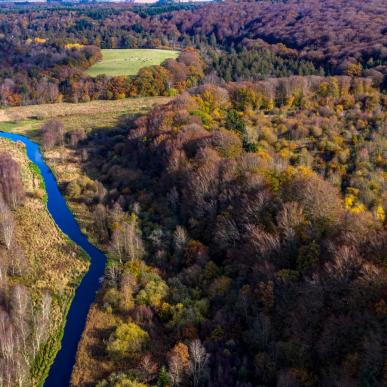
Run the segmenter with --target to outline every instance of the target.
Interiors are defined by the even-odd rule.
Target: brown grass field
[[[104,356],[104,347],[100,344],[108,339],[110,334],[117,325],[117,321],[112,319],[112,315],[101,310],[97,304],[93,304],[89,312],[85,329],[78,347],[76,363],[73,370],[71,382],[72,387],[94,386],[97,381],[107,377],[110,373],[114,371],[114,363]],[[90,356],[92,350],[93,356]]]
[[[34,119],[41,120],[56,117],[63,117],[77,115],[92,115],[104,113],[123,114],[133,112],[140,112],[149,109],[152,105],[165,103],[169,101],[170,97],[147,97],[145,98],[131,98],[119,100],[114,100],[110,101],[100,100],[83,103],[65,103],[49,104],[22,106],[6,108],[0,111],[0,122],[9,121],[20,121],[30,119]]]
[[[27,136],[36,141],[40,142],[39,130],[46,120],[53,118],[57,118],[63,122],[66,131],[79,129],[83,129],[87,132],[94,129],[103,128],[110,128],[115,126],[120,123],[125,116],[148,112],[154,105],[164,104],[170,101],[170,97],[148,97],[146,98],[132,98],[110,101],[93,101],[86,103],[73,104],[71,103],[64,103],[13,107],[0,110],[0,130],[22,134]]]

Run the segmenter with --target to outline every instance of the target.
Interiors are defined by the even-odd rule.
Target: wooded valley
[[[383,0],[301,1],[226,2],[203,4],[92,4],[16,6],[0,5],[0,83],[0,103],[5,117],[0,129],[22,133],[38,142],[83,233],[108,256],[105,274],[88,315],[71,378],[72,386],[164,386],[382,387],[387,384],[387,233],[386,229],[387,117],[387,6]],[[29,201],[44,203],[45,186],[36,186],[32,193],[25,189],[28,179],[14,154],[23,150],[2,140],[6,149],[0,153],[0,198],[2,243],[0,253],[0,386],[35,385],[47,375],[31,364],[48,338],[37,339],[36,327],[44,327],[46,306],[59,307],[69,289],[65,279],[52,272],[50,287],[24,262],[42,262],[22,249],[33,229],[9,237],[19,226],[19,213],[27,210]],[[179,56],[155,66],[145,66],[132,76],[87,75],[86,70],[101,59],[101,49],[138,48],[179,50]],[[72,245],[73,257],[61,256],[61,265],[69,265],[75,278],[81,278],[87,264]],[[7,341],[19,327],[27,329],[10,351]],[[62,310],[56,326],[57,330],[66,312]],[[56,293],[60,282],[66,291]]]

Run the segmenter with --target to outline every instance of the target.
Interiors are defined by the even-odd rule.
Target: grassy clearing
[[[87,132],[93,129],[104,128],[110,128],[117,125],[128,115],[148,112],[153,106],[166,103],[170,101],[170,97],[148,97],[146,98],[130,98],[121,100],[107,101],[94,101],[86,103],[75,104],[71,103],[64,103],[40,105],[35,105],[7,108],[0,111],[0,130],[26,135],[35,141],[39,141],[39,130],[45,121],[52,118],[59,118],[64,124],[66,132],[77,129],[83,129]]]
[[[37,125],[37,121],[29,119],[21,121],[12,121],[2,122],[0,118],[0,130],[4,131],[13,132],[23,132],[23,131],[34,127]]]
[[[0,139],[0,153],[5,152],[11,155],[13,159],[19,163],[21,170],[26,197],[24,203],[15,212],[16,227],[15,232],[15,240],[22,250],[25,257],[27,270],[21,276],[12,278],[11,284],[21,283],[26,286],[34,299],[39,298],[43,291],[49,290],[52,297],[52,307],[49,331],[50,337],[47,343],[42,348],[32,367],[31,380],[33,385],[39,385],[44,378],[60,346],[60,340],[68,308],[74,292],[89,264],[83,252],[75,245],[60,231],[51,217],[46,207],[45,198],[42,194],[42,182],[40,174],[31,164],[26,155],[24,146],[4,139]]]
[[[143,98],[130,98],[119,100],[105,101],[107,100],[100,100],[77,104],[73,103],[63,103],[35,105],[12,107],[0,110],[0,122],[7,122],[10,130],[21,126],[27,126],[32,124],[38,120],[42,120],[55,117],[64,117],[78,115],[90,115],[90,119],[96,115],[105,114],[122,114],[126,113],[146,111],[154,105],[168,102],[171,99],[167,97],[147,97]],[[24,121],[22,125],[19,121]],[[25,122],[27,119],[30,122]]]
[[[94,77],[101,74],[105,74],[109,76],[128,75],[136,75],[141,68],[152,65],[159,65],[165,60],[171,58],[177,58],[179,54],[179,51],[154,49],[103,49],[102,51],[103,59],[99,62],[89,68],[86,73],[89,75]]]

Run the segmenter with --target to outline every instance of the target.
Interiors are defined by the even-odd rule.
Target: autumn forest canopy
[[[184,4],[166,3],[147,6],[127,4],[0,6],[0,106],[5,113],[37,104],[85,106],[154,97],[154,107],[134,113],[95,112],[53,117],[28,116],[35,130],[25,132],[39,142],[57,177],[58,184],[84,232],[108,257],[105,274],[91,309],[78,350],[71,381],[73,386],[121,387],[172,386],[382,387],[387,384],[387,182],[387,4],[382,0],[302,0]],[[22,265],[22,242],[12,234],[20,227],[18,214],[34,196],[44,200],[44,187],[39,186],[32,196],[24,188],[26,178],[12,154],[0,153],[0,279],[5,278],[7,286],[0,286],[0,341],[0,372],[0,386],[29,385],[41,361],[39,348],[51,341],[36,326],[48,326],[47,314],[52,300],[61,299],[51,288],[33,288],[28,268]],[[135,76],[87,75],[87,69],[102,59],[101,49],[133,48],[178,50],[180,55],[154,66],[144,65]],[[14,333],[22,326],[25,336]]]
[[[96,79],[87,76],[84,71],[101,58],[100,48],[181,48],[194,47],[201,52],[207,63],[206,74],[215,74],[226,80],[244,80],[293,75],[328,74],[366,75],[385,88],[386,62],[386,28],[385,23],[386,3],[381,0],[365,1],[329,1],[281,2],[219,3],[196,7],[180,6],[143,7],[129,6],[107,7],[103,5],[95,6],[61,7],[38,6],[30,8],[2,6],[0,14],[0,50],[3,59],[0,66],[1,105],[19,105],[35,103],[117,98],[121,96],[146,95],[154,92],[133,87],[132,80],[101,77]],[[162,94],[170,94],[171,83],[162,68],[153,68],[161,82],[169,83],[168,89],[156,90]],[[144,73],[146,79],[153,76]],[[123,92],[114,89],[123,88]]]

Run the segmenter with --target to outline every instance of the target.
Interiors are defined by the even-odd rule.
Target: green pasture
[[[171,58],[177,58],[179,54],[179,51],[155,49],[101,49],[103,57],[102,60],[90,67],[86,72],[89,75],[94,77],[101,74],[105,74],[109,76],[128,75],[136,75],[142,67],[161,64],[165,60]]]

